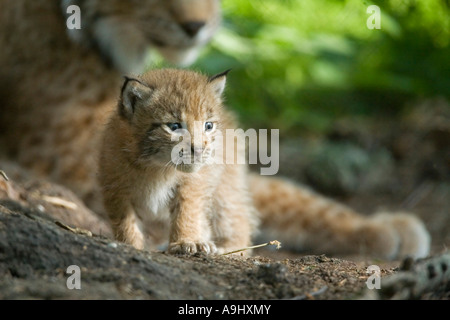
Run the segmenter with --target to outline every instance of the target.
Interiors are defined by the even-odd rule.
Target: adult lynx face
[[[70,37],[74,40],[85,45],[96,47],[107,61],[124,73],[142,73],[150,46],[158,50],[165,59],[172,63],[183,66],[188,65],[195,61],[201,48],[210,41],[220,23],[220,0],[111,0],[107,1],[93,0],[62,0],[63,13],[67,15],[67,7],[74,4],[81,8],[81,29],[68,30]]]

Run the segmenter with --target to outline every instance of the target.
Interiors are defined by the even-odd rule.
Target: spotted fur
[[[198,52],[213,36],[220,22],[220,9],[218,0],[56,0],[3,0],[0,6],[0,154],[15,160],[38,175],[52,179],[71,188],[92,208],[101,213],[102,208],[98,199],[96,183],[96,168],[98,136],[115,104],[123,76],[142,72],[145,66],[148,49],[156,49],[167,59],[177,64],[188,64],[194,60]],[[73,13],[66,9],[73,4],[81,9],[81,29],[68,30],[65,22]]]

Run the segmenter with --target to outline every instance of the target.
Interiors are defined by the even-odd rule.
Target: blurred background
[[[337,116],[396,116],[412,108],[410,102],[420,98],[450,95],[450,21],[448,0],[428,0],[424,1],[404,0],[363,1],[359,0],[254,0],[250,1],[222,0],[224,16],[223,27],[201,58],[193,67],[211,74],[232,68],[228,86],[227,101],[239,114],[243,123],[250,127],[279,128],[286,134],[323,132],[329,130]],[[371,15],[366,10],[372,4],[379,5],[381,12],[381,29],[368,29],[367,22]]]
[[[281,138],[279,175],[293,179],[347,204],[364,213],[383,210],[395,211],[402,210],[411,211],[424,219],[433,235],[434,251],[446,250],[450,242],[450,0],[386,0],[382,1],[340,0],[222,0],[224,20],[220,31],[193,68],[209,74],[214,74],[231,68],[226,95],[227,104],[239,115],[242,128],[256,128],[279,129]],[[369,29],[366,22],[371,21],[373,12],[366,12],[370,4],[380,7],[380,29]],[[159,58],[158,67],[165,66]]]

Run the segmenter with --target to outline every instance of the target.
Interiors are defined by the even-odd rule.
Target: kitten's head
[[[200,50],[214,35],[221,21],[220,0],[67,0],[63,0],[61,5],[68,22],[74,20],[76,12],[71,6],[75,5],[80,9],[81,17],[81,29],[68,29],[69,36],[77,42],[94,47],[99,50],[103,57],[117,69],[125,74],[137,74],[142,72],[145,65],[149,47],[156,48],[167,61],[178,65],[185,66],[194,62]]]
[[[222,94],[225,87],[227,71],[209,78],[193,71],[168,69],[151,71],[136,79],[127,78],[123,86],[118,111],[121,118],[130,128],[136,144],[132,149],[137,151],[136,160],[140,165],[157,166],[164,168],[173,168],[185,172],[195,172],[205,165],[212,162],[215,155],[217,144],[222,142],[222,131],[229,126],[229,120],[223,109],[222,100]]]

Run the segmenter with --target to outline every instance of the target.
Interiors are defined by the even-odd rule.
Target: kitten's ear
[[[137,79],[125,77],[125,81],[122,88],[121,93],[121,99],[119,103],[119,112],[121,116],[129,120],[130,120],[137,109],[138,108],[149,102],[154,90]]]
[[[214,91],[217,95],[220,98],[225,88],[227,75],[231,70],[232,69],[228,69],[228,70],[213,76],[208,79],[208,83],[212,86]]]

